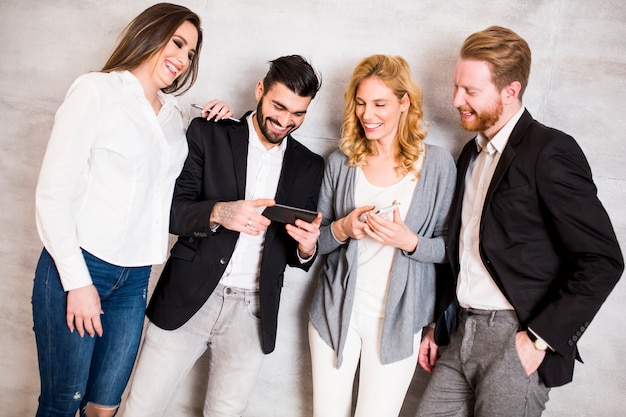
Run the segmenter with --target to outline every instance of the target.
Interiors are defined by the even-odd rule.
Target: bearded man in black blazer
[[[454,279],[450,280],[446,293],[455,299],[433,331],[428,331],[420,347],[420,365],[429,372],[434,370],[417,413],[421,417],[443,416],[524,417],[541,415],[547,402],[549,389],[571,382],[575,359],[579,359],[577,343],[604,301],[618,281],[623,270],[623,258],[609,218],[597,196],[590,169],[582,151],[572,137],[536,122],[522,104],[522,96],[528,81],[531,53],[527,43],[515,33],[502,27],[491,27],[467,38],[462,47],[455,73],[454,106],[460,111],[461,123],[466,130],[478,132],[478,136],[464,147],[457,162],[458,173],[455,195],[451,206],[447,246]],[[438,344],[450,344],[438,359]]]
[[[188,130],[189,155],[175,188],[171,214],[171,232],[179,235],[147,308],[149,322],[126,408],[129,417],[167,415],[167,407],[183,378],[206,348],[210,350],[210,367],[203,416],[242,416],[265,354],[272,352],[275,346],[280,295],[286,265],[308,270],[315,258],[321,213],[310,223],[299,219],[293,224],[274,223],[261,214],[264,208],[279,203],[315,211],[324,167],[324,160],[289,135],[302,124],[308,107],[320,87],[319,78],[309,63],[300,56],[294,55],[274,59],[264,80],[256,85],[257,110],[243,115],[241,122],[193,120]]]

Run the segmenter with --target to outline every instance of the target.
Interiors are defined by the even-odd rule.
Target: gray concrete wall
[[[431,127],[428,141],[446,146],[455,156],[470,135],[458,128],[458,117],[451,104],[453,69],[459,46],[468,34],[494,24],[510,27],[527,39],[533,51],[533,65],[525,103],[536,119],[574,135],[588,156],[601,197],[613,221],[623,247],[626,240],[626,221],[623,215],[626,198],[625,140],[626,54],[626,5],[622,0],[521,0],[476,2],[429,0],[242,0],[208,1],[183,2],[201,15],[206,39],[198,83],[180,101],[185,105],[215,97],[226,99],[240,113],[255,106],[253,87],[267,69],[266,61],[284,54],[299,53],[310,59],[323,75],[324,86],[296,137],[323,156],[335,148],[341,119],[342,94],[354,64],[361,58],[372,53],[400,54],[408,60],[425,93],[425,112]],[[39,387],[30,302],[33,272],[41,245],[34,226],[34,188],[55,112],[71,82],[81,73],[99,69],[107,58],[121,28],[152,1],[39,0],[1,1],[0,6],[0,200],[0,266],[0,417],[33,416]],[[626,389],[626,337],[623,307],[626,301],[626,283],[620,282],[579,344],[585,364],[576,366],[574,383],[552,391],[545,416],[623,416],[622,405]],[[315,274],[289,270],[285,281],[277,350],[268,356],[247,415],[261,417],[292,417],[311,415],[310,363],[306,338],[306,308]],[[199,415],[206,364],[201,360],[179,395],[170,416]],[[418,370],[401,416],[412,416],[427,376]],[[161,267],[156,267],[153,274],[153,286]]]

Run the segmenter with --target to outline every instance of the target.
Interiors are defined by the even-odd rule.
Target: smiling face
[[[355,113],[363,128],[367,140],[386,141],[390,142],[394,140],[398,131],[399,122],[402,112],[406,110],[409,104],[408,96],[406,94],[402,99],[398,99],[391,89],[378,77],[368,77],[361,82],[357,88],[355,100],[356,104]]]
[[[461,126],[466,130],[476,132],[483,132],[488,138],[492,138],[502,127],[507,122],[501,118],[504,109],[503,100],[504,89],[501,93],[492,81],[492,75],[488,62],[461,58],[457,64],[454,79],[455,83],[453,104],[459,111],[461,119]]]
[[[191,62],[195,57],[198,38],[198,32],[195,26],[189,21],[186,21],[180,25],[171,38],[160,51],[155,54],[132,72],[140,78],[148,78],[158,89],[162,89],[172,84],[174,81],[188,70]]]
[[[293,92],[283,84],[279,82],[274,83],[268,91],[264,91],[263,82],[258,82],[255,93],[258,102],[254,124],[261,141],[268,149],[276,145],[280,144],[285,137],[297,129],[303,123],[306,112],[311,101],[311,97],[302,97]]]

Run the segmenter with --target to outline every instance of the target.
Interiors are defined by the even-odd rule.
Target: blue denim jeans
[[[84,408],[88,402],[106,406],[118,406],[133,367],[142,333],[147,290],[151,266],[135,267],[121,267],[109,264],[83,250],[83,254],[93,282],[101,298],[103,335],[91,337],[87,334],[82,338],[76,330],[71,334],[66,323],[66,293],[62,287],[57,269],[49,253],[44,249],[40,257],[35,274],[32,302],[35,335],[38,354],[41,388],[37,417],[75,417],[77,410]]]

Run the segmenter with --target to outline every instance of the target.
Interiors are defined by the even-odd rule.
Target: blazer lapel
[[[462,205],[465,189],[465,179],[470,162],[472,161],[477,154],[475,138],[466,144],[465,150],[461,153],[457,165],[457,173],[456,190],[452,204],[449,223],[449,234],[458,235],[460,230]]]
[[[247,168],[248,140],[249,134],[245,118],[242,123],[245,125],[238,129],[234,129],[230,134],[230,140],[232,152],[233,163],[237,187],[238,197],[243,200],[245,196],[246,176]]]
[[[508,169],[512,161],[515,157],[516,153],[513,147],[508,144],[504,149],[494,173],[485,197],[485,202],[483,208],[482,214],[484,219],[485,210],[491,200],[492,196]]]
[[[274,198],[275,202],[289,205],[289,197],[292,187],[293,181],[298,172],[299,168],[295,148],[298,144],[289,136],[283,140],[287,140],[287,143],[278,184],[276,193]],[[261,269],[263,272],[266,259],[271,259],[270,254],[270,250],[278,227],[285,228],[283,224],[272,222],[266,231],[265,236]]]
[[[526,109],[512,131],[492,178],[489,188],[487,192],[483,209],[483,217],[485,212],[485,208],[493,195],[493,194],[508,170],[511,163],[516,156],[516,148],[524,136],[526,130],[532,119],[532,118]]]

